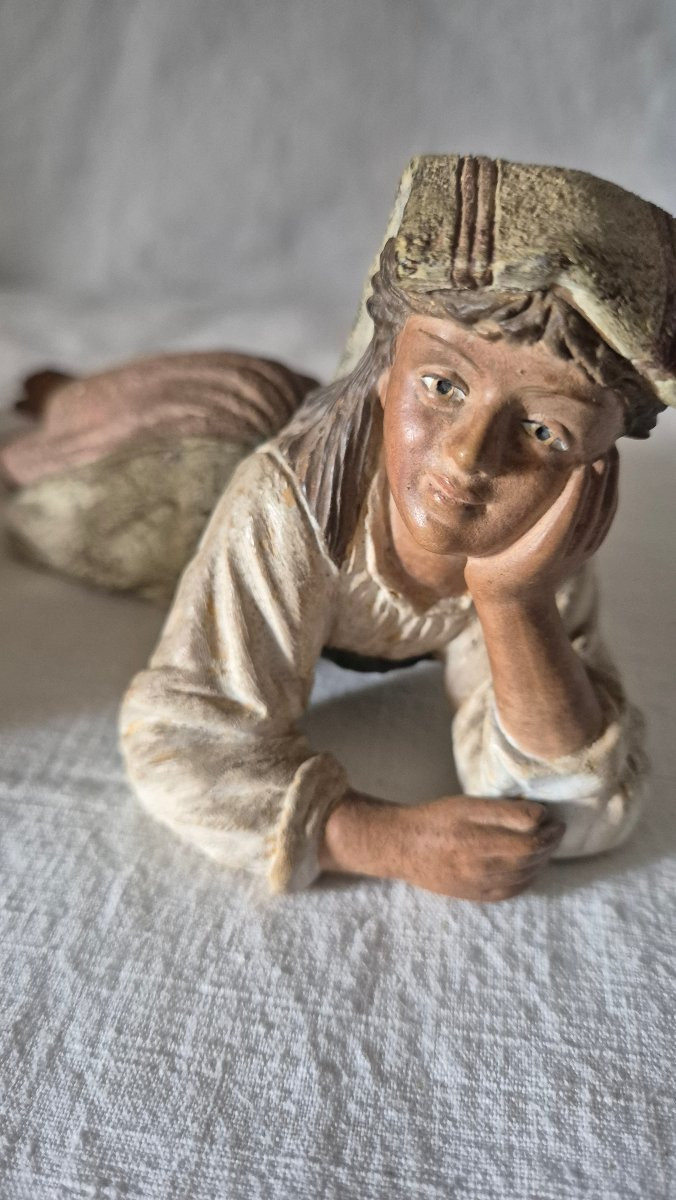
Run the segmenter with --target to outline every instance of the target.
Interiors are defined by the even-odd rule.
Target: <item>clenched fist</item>
[[[323,869],[402,879],[416,886],[451,897],[480,901],[496,901],[514,896],[526,889],[560,842],[565,826],[540,802],[509,798],[488,798],[460,795],[443,797],[418,806],[399,806],[352,793],[328,818],[319,860]]]

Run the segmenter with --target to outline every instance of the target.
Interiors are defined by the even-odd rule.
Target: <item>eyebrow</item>
[[[425,337],[440,343],[464,360],[478,372],[482,373],[481,369],[475,361],[470,356],[463,352],[452,343],[443,338],[424,329],[419,329],[419,332]]]
[[[590,404],[598,406],[600,402],[599,398],[593,397],[586,399],[581,397],[567,390],[551,389],[534,385],[530,386],[526,385],[523,390],[526,393],[531,392],[549,399],[557,399],[565,402],[570,401],[588,408]]]

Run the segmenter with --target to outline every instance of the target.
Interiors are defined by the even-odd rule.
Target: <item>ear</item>
[[[384,408],[391,370],[391,367],[386,367],[381,373],[376,384],[376,390],[382,407]]]

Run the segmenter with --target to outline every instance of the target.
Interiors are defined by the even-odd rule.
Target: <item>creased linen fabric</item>
[[[595,744],[553,762],[523,753],[500,729],[481,629],[469,593],[421,607],[400,591],[388,567],[386,479],[380,462],[344,564],[336,568],[296,480],[272,441],[242,462],[213,512],[196,553],[183,574],[150,664],[130,682],[119,712],[120,745],[130,781],[142,804],[167,826],[224,865],[263,875],[272,891],[296,891],[310,885],[320,874],[318,853],[328,815],[350,789],[346,772],[330,753],[315,754],[296,726],[308,703],[318,659],[324,646],[397,660],[431,652],[445,658],[449,697],[460,703],[453,725],[453,744],[461,783],[469,794],[534,796],[562,806],[568,829],[556,855],[560,857],[590,853],[618,844],[631,831],[640,810],[648,763],[642,749],[642,715],[626,701],[617,673],[598,636],[594,580],[589,565],[570,579],[557,595],[559,609],[576,648],[586,661],[607,722]]]
[[[404,884],[326,877],[313,887],[258,908],[237,872],[231,875],[147,818],[124,783],[114,740],[115,711],[127,683],[151,655],[163,618],[150,606],[2,558],[0,967],[3,985],[0,1061],[0,1196],[8,1200],[464,1200],[672,1200],[676,1192],[673,913],[676,900],[676,747],[674,714],[676,546],[671,510],[676,418],[666,412],[649,443],[623,443],[619,515],[598,557],[605,627],[630,689],[647,712],[654,768],[651,803],[630,841],[609,856],[553,864],[525,894],[498,906],[453,901]],[[661,1],[507,5],[470,3],[257,5],[209,0],[103,5],[63,2],[3,5],[3,289],[0,293],[1,401],[11,402],[21,374],[47,364],[88,371],[140,352],[224,345],[279,355],[329,377],[356,301],[355,288],[382,227],[383,204],[408,152],[456,146],[583,166],[671,206],[676,192],[676,156],[668,154],[676,102],[673,7]],[[379,678],[349,673],[322,659],[309,721],[313,744],[330,745],[364,786],[410,798],[433,793],[447,747],[438,667],[430,663]]]

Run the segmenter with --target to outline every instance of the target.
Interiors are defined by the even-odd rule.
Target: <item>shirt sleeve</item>
[[[308,703],[316,663],[330,626],[335,571],[294,479],[272,453],[259,450],[242,462],[212,513],[195,554],[182,575],[158,643],[147,666],[130,681],[118,714],[119,743],[129,782],[143,806],[176,833],[222,864],[263,875],[272,892],[297,891],[310,885],[319,874],[318,852],[327,818],[349,788],[343,767],[329,754],[313,752],[295,724]]]
[[[641,711],[627,700],[619,673],[600,635],[598,620],[598,589],[592,566],[589,562],[557,593],[557,604],[573,647],[584,663],[604,716],[603,732],[595,742],[576,752],[554,759],[541,758],[522,750],[501,726],[494,696],[488,656],[479,621],[475,619],[448,648],[445,657],[446,684],[450,697],[458,703],[453,725],[453,743],[459,779],[467,795],[510,795],[538,799],[557,807],[567,828],[554,857],[565,858],[592,854],[615,847],[626,839],[638,820],[646,795],[649,764],[644,748],[645,724]]]

